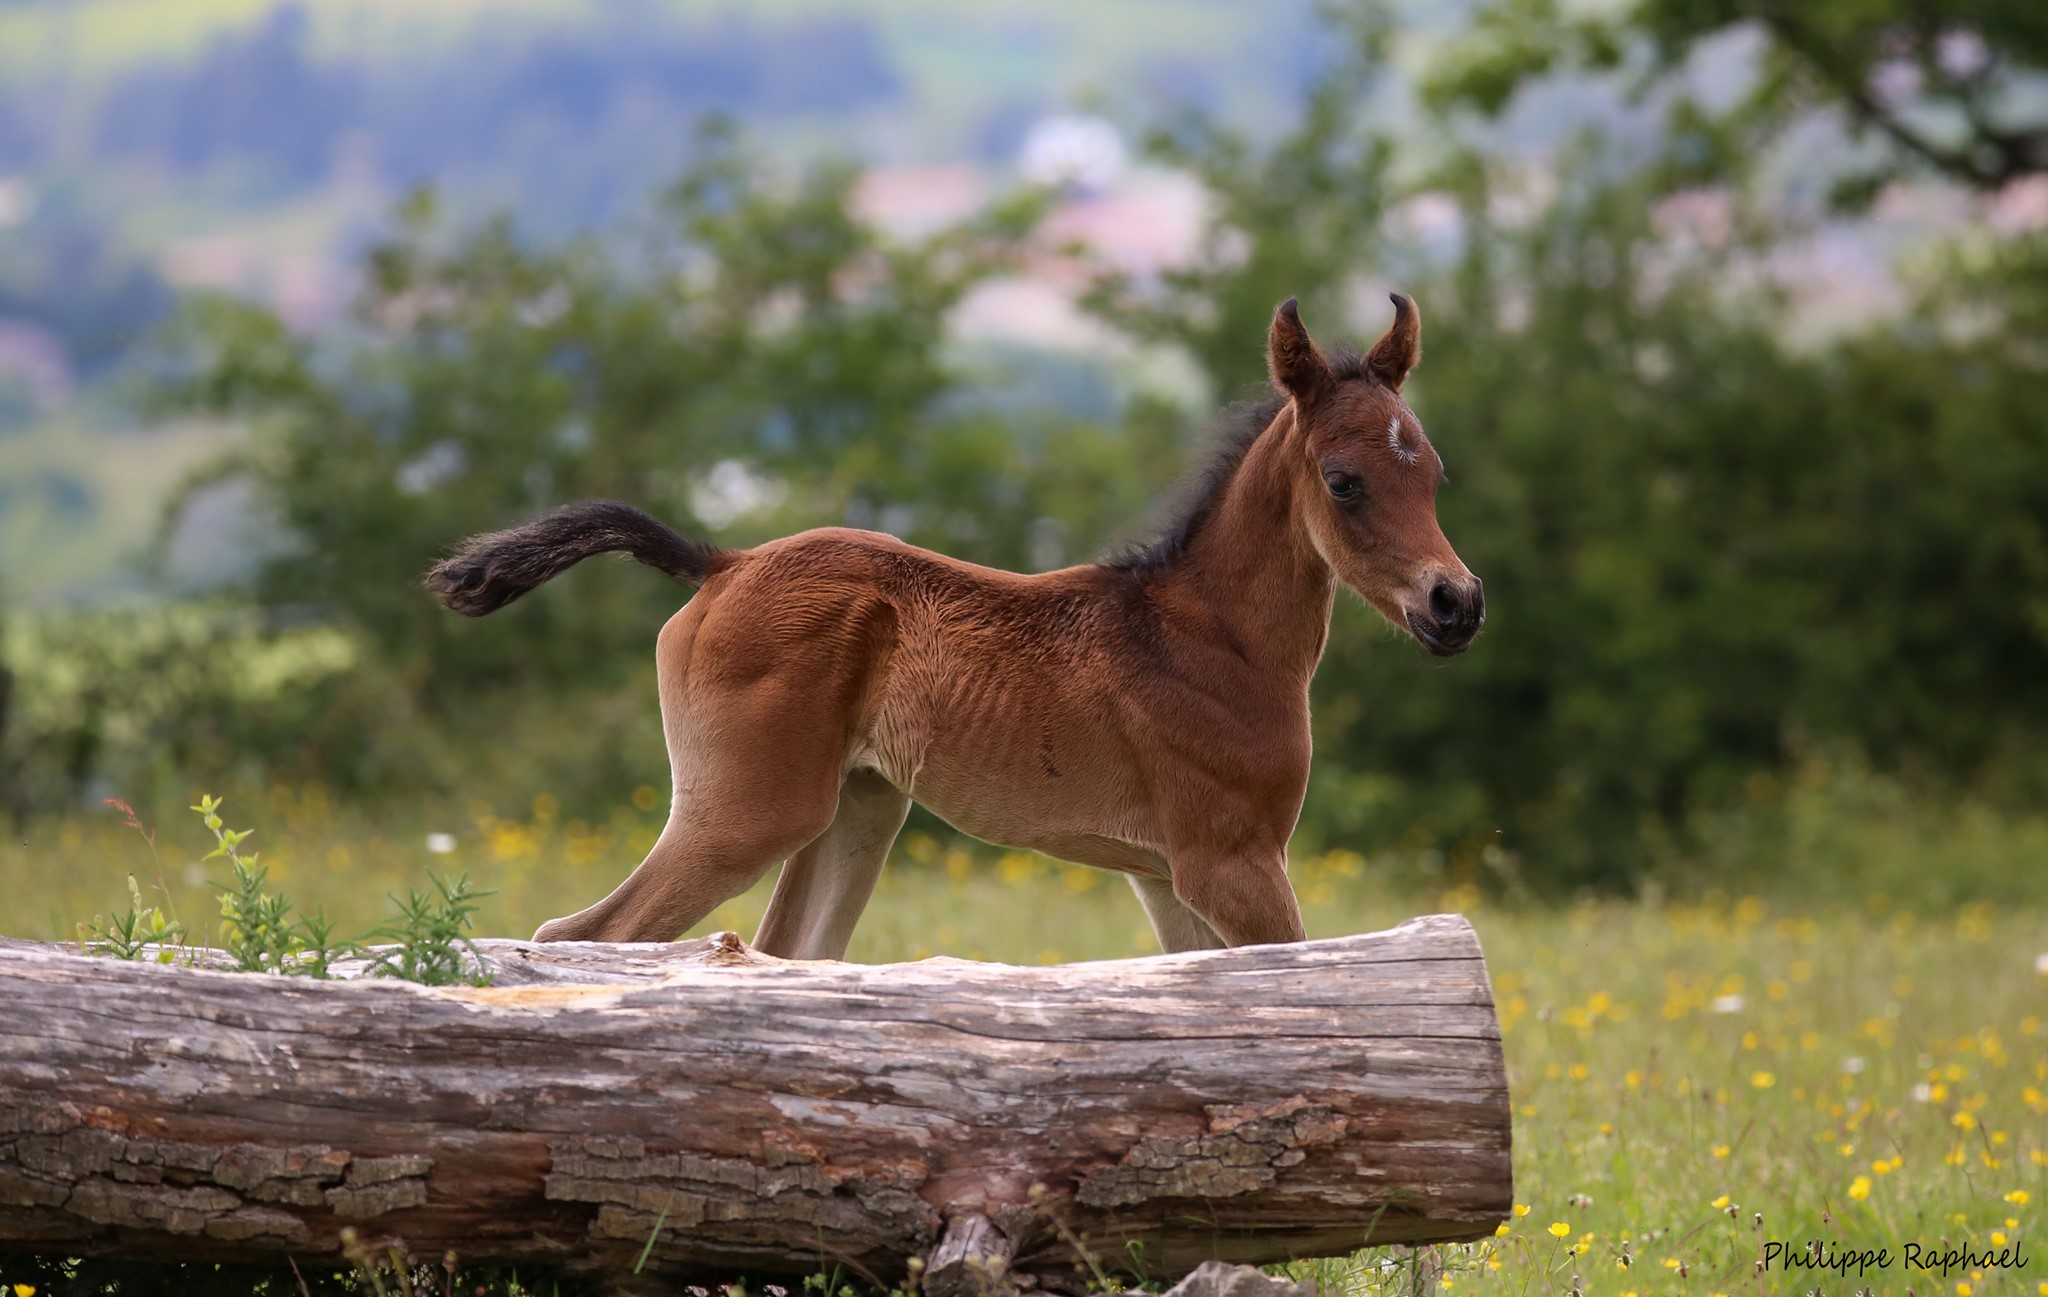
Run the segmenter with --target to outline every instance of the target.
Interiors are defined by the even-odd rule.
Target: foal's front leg
[[[867,904],[890,849],[907,816],[911,799],[872,771],[855,770],[841,784],[836,815],[825,832],[787,859],[753,945],[764,953],[790,959],[843,959],[859,916]]]
[[[1163,951],[1169,953],[1220,948],[1229,944],[1206,922],[1175,895],[1173,885],[1168,879],[1130,873],[1128,879],[1146,912]]]

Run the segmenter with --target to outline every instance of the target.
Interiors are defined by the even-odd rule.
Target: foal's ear
[[[1291,396],[1302,405],[1309,404],[1334,384],[1335,379],[1326,357],[1309,335],[1299,318],[1297,298],[1289,298],[1277,308],[1269,333],[1268,356],[1269,373],[1275,387],[1282,395]]]
[[[1391,293],[1390,298],[1395,308],[1395,320],[1385,334],[1375,343],[1367,357],[1367,370],[1398,393],[1407,376],[1419,361],[1421,356],[1419,314],[1411,298],[1399,293]]]

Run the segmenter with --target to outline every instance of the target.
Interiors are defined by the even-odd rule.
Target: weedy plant
[[[309,915],[297,915],[288,897],[268,889],[268,870],[257,853],[240,849],[254,831],[229,828],[219,813],[224,800],[204,794],[194,809],[215,839],[215,848],[202,861],[226,861],[232,877],[220,887],[221,945],[236,970],[327,979],[336,961],[363,953],[370,954],[369,974],[435,985],[488,984],[490,975],[468,934],[481,899],[492,893],[475,888],[465,873],[448,882],[431,873],[432,893],[410,888],[405,899],[393,898],[399,909],[397,920],[357,941],[336,940],[332,923],[320,907]],[[169,964],[186,957],[188,930],[163,908],[145,907],[133,874],[128,877],[129,910],[108,921],[99,916],[79,925],[80,943],[89,953]],[[145,837],[154,849],[154,832],[144,827],[125,803],[109,799]],[[378,940],[392,943],[389,949],[366,951]]]
[[[467,934],[481,898],[491,893],[474,889],[465,873],[450,883],[429,872],[436,895],[409,888],[406,899],[395,900],[400,910],[397,921],[370,934],[392,943],[392,948],[376,953],[369,970],[373,976],[398,978],[428,985],[487,984],[491,975]]]
[[[130,904],[128,910],[107,921],[97,914],[88,922],[78,924],[81,944],[90,952],[128,960],[141,960],[147,957],[163,964],[176,962],[186,934],[183,925],[168,917],[162,907],[144,907],[135,875],[126,875]]]
[[[144,907],[134,873],[126,875],[130,904],[127,911],[107,921],[96,913],[91,921],[77,924],[81,945],[89,951],[135,961],[148,956],[165,965],[177,961],[187,933],[169,905],[169,891],[162,886],[161,863],[158,857],[159,890],[167,899],[164,907]],[[135,829],[156,856],[155,830],[143,824],[132,806],[118,798],[106,798],[103,802],[121,812],[125,826]]]
[[[217,846],[203,861],[225,860],[231,869],[231,881],[221,887],[222,940],[238,971],[266,972],[326,978],[333,960],[353,952],[353,943],[335,944],[331,926],[322,909],[307,917],[294,917],[288,897],[267,890],[268,868],[261,863],[257,853],[242,854],[240,846],[254,831],[227,828],[218,812],[223,800],[202,794],[199,805],[192,807],[215,837]]]

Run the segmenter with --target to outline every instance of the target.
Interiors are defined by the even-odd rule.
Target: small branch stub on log
[[[251,1261],[338,1254],[343,1229],[473,1261],[546,1261],[624,1274],[646,1249],[649,1271],[709,1275],[800,1273],[835,1263],[892,1283],[919,1257],[933,1297],[974,1297],[991,1271],[1066,1287],[1095,1270],[1174,1278],[1211,1259],[1264,1263],[1385,1243],[1452,1241],[1486,1236],[1511,1206],[1509,1105],[1498,1024],[1477,938],[1462,917],[1435,915],[1361,937],[1028,970],[939,958],[894,966],[783,962],[752,952],[730,935],[656,946],[479,942],[493,986],[433,989],[385,981],[315,981],[88,958],[63,947],[0,940],[0,1250]]]
[[[967,1212],[951,1218],[926,1268],[923,1288],[928,1297],[979,1297],[1004,1287],[1014,1244],[981,1212]]]

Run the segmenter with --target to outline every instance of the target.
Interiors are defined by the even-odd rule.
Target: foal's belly
[[[945,780],[922,782],[911,794],[918,802],[960,831],[998,846],[1039,852],[1058,859],[1120,871],[1166,877],[1170,873],[1163,853],[1141,809],[1110,806],[1085,796],[1047,796],[1044,790],[1029,798],[965,796]]]
[[[1101,867],[1163,876],[1166,871],[1156,819],[1107,710],[1080,698],[1058,709],[1042,694],[1020,707],[1015,698],[969,689],[938,697],[886,699],[853,756],[853,764],[871,768],[954,827],[983,841]]]

